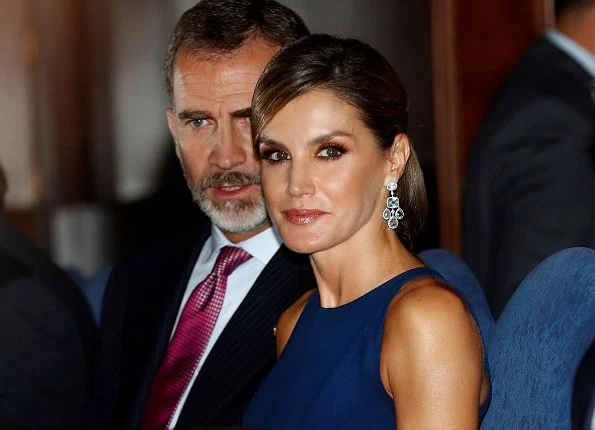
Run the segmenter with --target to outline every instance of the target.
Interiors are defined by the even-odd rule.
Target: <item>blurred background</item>
[[[11,223],[48,251],[61,266],[78,270],[83,276],[90,276],[99,268],[111,263],[122,251],[143,241],[143,232],[148,229],[166,233],[200,220],[201,215],[192,203],[175,157],[164,114],[168,104],[163,75],[163,62],[170,33],[180,14],[194,4],[196,0],[0,0],[0,160],[8,175],[7,215]],[[554,0],[280,0],[302,16],[313,32],[327,32],[366,40],[387,57],[401,77],[410,97],[410,133],[426,176],[430,200],[430,218],[418,248],[442,247],[460,253],[462,181],[472,138],[490,100],[504,77],[527,51],[535,37],[554,22]]]

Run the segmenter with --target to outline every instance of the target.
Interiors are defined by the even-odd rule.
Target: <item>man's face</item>
[[[232,242],[238,242],[251,237],[270,226],[261,191],[259,163],[253,154],[249,116],[251,100],[255,86],[267,63],[278,49],[259,39],[255,39],[233,53],[225,55],[194,55],[182,52],[177,56],[173,76],[173,108],[167,111],[168,124],[176,145],[176,150],[182,164],[190,190],[201,208]]]

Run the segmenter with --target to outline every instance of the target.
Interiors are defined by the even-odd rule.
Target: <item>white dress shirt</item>
[[[595,55],[579,44],[572,39],[554,29],[546,31],[545,36],[549,41],[560,49],[573,59],[593,78],[595,78]]]
[[[223,304],[209,341],[196,369],[179,403],[167,428],[171,429],[176,425],[183,407],[196,378],[209,354],[223,330],[248,293],[261,272],[281,246],[282,241],[274,229],[270,228],[247,240],[236,244],[230,242],[217,227],[213,226],[211,236],[207,239],[195,264],[185,291],[182,301],[170,339],[176,328],[183,309],[193,291],[211,272],[221,249],[226,246],[233,246],[240,247],[254,257],[242,264],[229,275]]]

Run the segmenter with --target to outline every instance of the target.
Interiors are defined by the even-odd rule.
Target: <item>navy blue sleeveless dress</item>
[[[395,428],[396,419],[393,400],[385,391],[380,375],[380,354],[385,318],[389,303],[405,283],[420,277],[431,277],[446,282],[437,272],[428,268],[417,268],[402,273],[350,303],[334,308],[322,308],[317,290],[308,301],[281,356],[254,396],[244,417],[244,425],[270,430],[343,429],[381,430]],[[489,398],[479,410],[480,420],[487,409]]]

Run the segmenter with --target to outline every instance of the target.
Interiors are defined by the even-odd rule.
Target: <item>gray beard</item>
[[[206,178],[198,185],[192,183],[187,175],[186,179],[194,200],[199,206],[202,211],[211,219],[212,223],[222,230],[231,233],[244,233],[253,230],[269,221],[264,199],[261,195],[254,199],[249,199],[221,202],[209,200],[205,194],[205,190],[208,188],[225,184],[240,185],[260,184],[260,174],[250,175],[239,172],[218,172]]]

